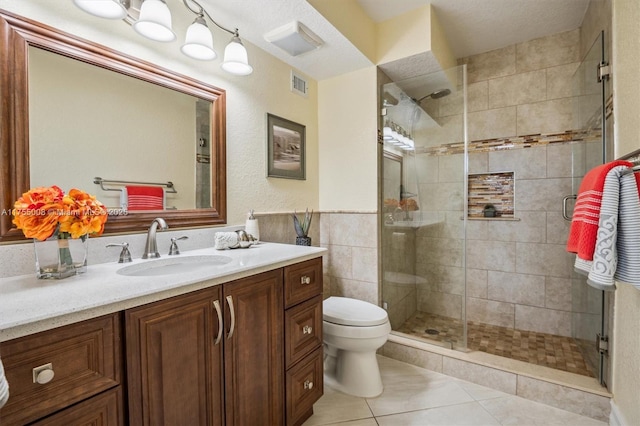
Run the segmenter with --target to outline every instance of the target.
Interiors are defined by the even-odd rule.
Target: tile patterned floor
[[[305,422],[303,426],[333,425],[338,426],[371,426],[480,425],[484,426],[499,425],[545,425],[580,426],[605,426],[606,423],[471,383],[385,357],[378,356],[384,387],[383,393],[375,398],[360,398],[343,394],[325,386],[324,396],[314,405],[314,415]]]
[[[529,331],[520,330],[468,321],[467,345],[470,350],[482,351],[493,354],[591,377],[595,377],[591,363],[586,360],[577,342],[573,338]],[[463,333],[463,323],[459,320],[422,312],[417,312],[396,331],[427,339],[442,341],[450,341],[454,346],[461,341]],[[432,334],[433,330],[437,330],[438,334]]]

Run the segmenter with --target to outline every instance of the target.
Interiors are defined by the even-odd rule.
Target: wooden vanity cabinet
[[[283,382],[282,270],[278,269],[221,285],[139,307],[125,311],[130,425],[282,425],[284,413]]]
[[[10,400],[0,411],[0,425],[79,426],[90,424],[106,426],[175,426],[219,425],[258,426],[299,425],[313,413],[313,404],[322,394],[322,260],[319,258],[100,317],[5,342],[0,345],[0,354],[10,386]],[[126,382],[122,370],[126,362]],[[37,384],[38,376],[45,383]]]

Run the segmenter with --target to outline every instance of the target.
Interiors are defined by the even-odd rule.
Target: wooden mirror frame
[[[0,10],[0,211],[0,242],[20,240],[25,238],[20,230],[13,226],[11,211],[13,204],[22,194],[30,189],[29,145],[28,68],[28,48],[32,46],[174,90],[213,102],[211,124],[213,140],[211,146],[212,208],[129,213],[125,215],[110,215],[105,226],[105,234],[145,231],[155,217],[162,216],[171,228],[179,228],[226,224],[226,94],[223,90],[89,41],[84,40],[43,24]],[[85,187],[85,191],[94,192]]]

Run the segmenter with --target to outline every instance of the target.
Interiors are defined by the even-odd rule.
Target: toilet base
[[[325,385],[344,393],[355,396],[370,398],[378,396],[383,392],[383,386],[375,351],[364,352],[360,352],[337,350],[335,356],[329,353],[325,356],[324,371],[324,377]]]

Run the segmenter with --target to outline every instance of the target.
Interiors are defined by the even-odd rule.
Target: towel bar
[[[118,188],[110,188],[104,187],[104,184],[125,185],[131,184],[132,185],[148,185],[163,186],[167,188],[166,193],[178,193],[174,186],[173,182],[169,181],[164,183],[148,182],[123,181],[121,180],[107,180],[100,177],[94,177],[94,184],[100,185],[100,188],[105,191],[122,191]]]
[[[620,174],[622,176],[640,171],[640,165],[636,165],[634,166],[622,171]]]

